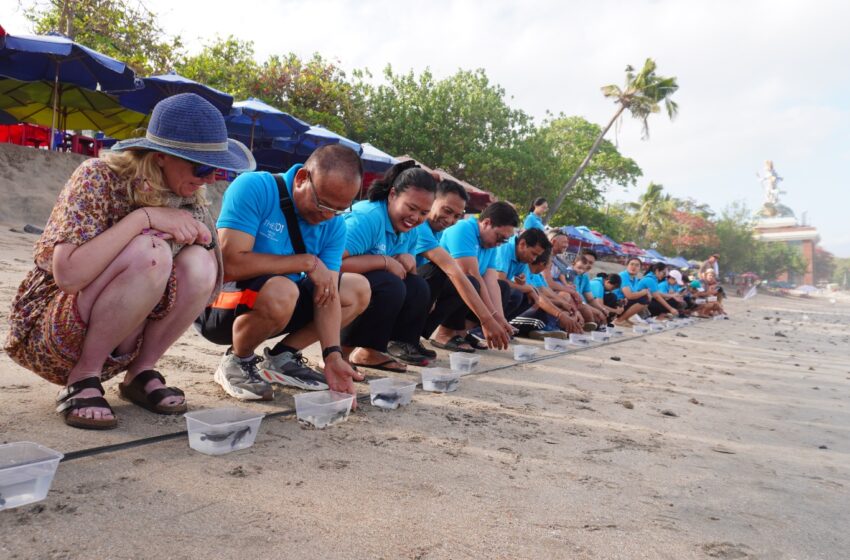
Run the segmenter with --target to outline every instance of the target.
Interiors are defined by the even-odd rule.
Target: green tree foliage
[[[628,110],[632,116],[642,122],[643,138],[649,138],[648,118],[651,114],[660,112],[660,104],[664,105],[669,118],[673,119],[678,111],[678,105],[670,98],[679,88],[675,77],[667,78],[656,74],[656,63],[648,58],[640,71],[636,73],[634,67],[626,66],[626,81],[623,89],[616,85],[608,85],[601,88],[604,96],[613,99],[618,106],[617,111],[599,135],[583,160],[566,183],[561,189],[557,199],[551,204],[547,219],[557,214],[560,207],[598,150],[606,133],[620,118],[624,111]]]
[[[58,32],[97,51],[122,61],[143,77],[169,71],[181,55],[183,46],[180,36],[169,37],[158,24],[157,16],[142,3],[129,0],[43,0],[34,2],[25,12],[26,17],[32,22],[34,31],[39,34]]]
[[[833,254],[819,247],[815,247],[813,270],[814,281],[817,282],[823,281],[827,282],[831,281],[836,269],[836,262]]]
[[[835,268],[831,281],[838,284],[843,289],[850,289],[850,258],[834,258]]]
[[[251,96],[259,67],[254,58],[254,45],[252,41],[242,41],[230,35],[226,38],[217,37],[206,45],[198,54],[185,57],[176,65],[175,70],[180,74],[201,83],[233,95],[237,101]]]

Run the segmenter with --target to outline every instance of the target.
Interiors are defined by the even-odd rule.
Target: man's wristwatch
[[[330,346],[323,349],[322,354],[322,358],[325,359],[331,354],[335,352],[341,353],[339,354],[342,355],[342,350],[340,346]]]

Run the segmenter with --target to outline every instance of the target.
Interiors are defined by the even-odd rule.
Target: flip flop
[[[390,372],[401,373],[407,373],[407,368],[402,369],[398,369],[387,367],[385,367],[389,364],[395,364],[404,366],[404,364],[394,359],[388,359],[380,363],[374,364],[370,364],[356,363],[352,362],[351,365],[354,366]]]
[[[429,339],[431,345],[437,348],[453,352],[458,352],[475,353],[476,348],[462,337],[456,335],[449,339],[446,343],[442,343],[433,339]],[[469,348],[465,348],[460,345],[464,344],[474,347]]]

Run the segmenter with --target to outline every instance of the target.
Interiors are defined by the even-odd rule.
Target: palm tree
[[[650,182],[645,193],[640,196],[637,202],[628,203],[627,207],[635,212],[633,217],[639,242],[644,243],[647,239],[647,234],[652,230],[661,230],[666,219],[674,208],[676,200],[668,194],[664,193],[662,185]]]
[[[628,109],[632,116],[642,121],[642,138],[647,139],[649,136],[648,119],[651,114],[660,112],[659,104],[663,103],[670,119],[674,119],[678,111],[678,105],[669,98],[677,91],[678,87],[675,77],[666,78],[655,74],[656,66],[655,62],[648,58],[643,67],[636,75],[634,68],[630,65],[626,67],[626,80],[624,90],[616,85],[608,85],[601,88],[603,95],[614,100],[618,105],[618,109],[592,146],[588,154],[569,180],[561,190],[554,204],[551,205],[546,217],[546,222],[556,213],[599,148],[606,133],[620,118],[624,111]]]

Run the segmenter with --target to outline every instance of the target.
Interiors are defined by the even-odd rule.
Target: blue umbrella
[[[310,128],[306,131],[294,137],[273,139],[272,148],[304,156],[308,156],[316,149],[321,146],[331,144],[339,144],[351,149],[359,154],[360,152],[360,144],[333,132],[319,125],[312,126],[299,119],[295,119]]]
[[[55,34],[43,36],[16,36],[7,34],[0,39],[0,75],[25,81],[47,80],[53,82],[54,86],[53,106],[54,110],[53,130],[59,105],[59,83],[73,84],[92,90],[99,89],[103,91],[126,91],[136,89],[137,85],[134,72],[123,63],[72,41],[64,36]],[[51,148],[54,135],[51,130]]]
[[[251,98],[247,100],[234,103],[230,115],[225,118],[229,135],[238,137],[249,138],[249,147],[253,149],[254,139],[257,137],[270,139],[294,137],[309,130],[309,125],[255,98]]]
[[[119,96],[119,101],[122,106],[144,114],[151,113],[155,105],[163,99],[181,93],[194,93],[204,98],[211,103],[226,116],[230,113],[233,102],[233,96],[179,75],[173,72],[165,74],[143,78],[144,88],[135,91],[124,93]]]
[[[394,164],[399,163],[397,159],[368,143],[363,143],[361,146],[361,159],[365,170],[369,172],[382,173]]]

